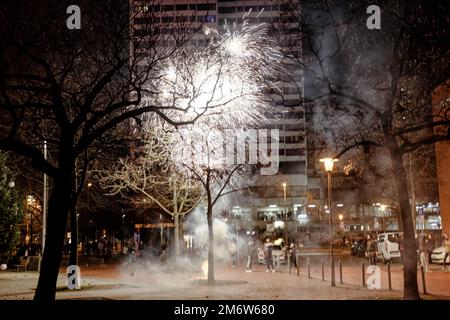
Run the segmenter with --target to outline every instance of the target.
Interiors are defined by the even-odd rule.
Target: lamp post
[[[123,249],[125,244],[125,223],[124,223],[126,215],[123,213],[124,211],[122,208],[122,238],[121,249],[123,253]]]
[[[335,288],[335,277],[334,262],[334,258],[332,236],[333,236],[332,229],[332,217],[331,194],[332,188],[331,177],[331,173],[333,169],[334,162],[338,161],[337,159],[329,158],[324,158],[319,161],[324,163],[324,166],[327,173],[328,198],[329,221],[330,229],[329,235],[330,237],[330,254],[331,276],[331,286]]]
[[[387,231],[386,230],[386,228],[385,213],[386,205],[382,204],[381,203],[380,208],[382,212],[383,222],[383,232]]]
[[[288,246],[288,234],[287,227],[288,229],[287,222],[287,209],[286,188],[287,184],[285,182],[281,185],[283,185],[284,201],[284,216],[285,226],[284,224],[285,232],[285,245]]]

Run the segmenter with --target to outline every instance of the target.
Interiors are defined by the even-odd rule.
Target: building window
[[[306,166],[305,165],[305,161],[283,161],[279,163],[279,173],[282,174],[305,174],[305,170]]]
[[[188,4],[177,4],[176,6],[176,10],[179,11],[189,10],[187,9],[189,8]]]
[[[162,19],[162,23],[169,23],[174,22],[174,17],[163,17]]]
[[[162,7],[162,11],[174,11],[174,5],[163,5]]]
[[[304,130],[303,125],[297,124],[286,124],[285,127],[285,131],[302,131]]]
[[[237,13],[236,12],[236,7],[219,7],[218,9],[218,13],[227,14]]]
[[[216,5],[214,4],[210,4],[206,3],[204,4],[198,4],[197,7],[197,11],[211,11],[216,10]]]
[[[286,149],[286,156],[305,155],[305,149],[303,148],[296,148],[294,149]]]

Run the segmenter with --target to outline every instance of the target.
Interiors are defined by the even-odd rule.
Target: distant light
[[[338,216],[340,221],[344,220],[343,219],[343,215],[341,214]]]
[[[232,208],[237,209],[241,208],[239,207],[241,206],[235,206]]]
[[[380,203],[376,203],[376,206],[380,206]]]
[[[14,188],[15,186],[15,182],[14,181],[10,181],[8,184],[9,189],[10,188]]]
[[[329,206],[325,205],[325,209],[328,209],[328,207]]]
[[[294,208],[297,207],[301,207],[304,205],[302,204],[294,204]]]
[[[275,208],[278,206],[275,204],[271,205],[268,206],[271,208]]]
[[[328,173],[329,172],[333,171],[333,166],[335,161],[336,163],[338,160],[339,159],[327,158],[322,158],[324,159],[320,159],[319,161],[324,163],[325,169]]]
[[[284,222],[282,221],[275,221],[274,224],[274,228],[278,228],[283,229],[284,227]]]
[[[314,208],[317,206],[315,204],[311,204],[307,206],[310,208]]]
[[[342,207],[345,206],[341,203],[338,203],[337,206],[338,207]]]
[[[386,208],[386,205],[380,205],[380,208],[383,212]]]
[[[282,185],[284,186],[282,187],[286,187],[286,185],[287,185],[284,181]]]
[[[330,213],[330,210],[327,209],[326,211],[325,209],[325,213]]]
[[[90,187],[92,187],[92,183],[90,182],[88,182],[87,186]]]

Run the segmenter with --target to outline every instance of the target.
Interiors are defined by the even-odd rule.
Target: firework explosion
[[[220,34],[217,30],[206,28],[210,38],[209,44],[202,50],[189,52],[184,48],[158,68],[159,73],[149,91],[155,93],[144,99],[144,104],[151,105],[165,106],[164,113],[169,118],[179,122],[188,122],[196,120],[194,127],[208,126],[216,129],[256,126],[262,121],[264,112],[271,103],[266,94],[268,86],[272,85],[271,78],[279,64],[281,57],[278,49],[269,38],[267,29],[264,24],[249,25],[248,20],[244,20],[242,25],[225,25],[225,32]],[[149,126],[154,127],[159,120],[155,117],[147,120]]]

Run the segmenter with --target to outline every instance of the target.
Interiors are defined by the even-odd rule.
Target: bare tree
[[[304,55],[298,55],[293,49],[290,56],[301,67],[309,81],[305,102],[313,102],[313,114],[310,124],[315,130],[322,131],[323,142],[336,158],[359,145],[370,145],[387,150],[399,205],[405,241],[404,299],[418,299],[415,233],[408,196],[408,183],[404,156],[422,146],[449,139],[449,104],[446,100],[437,108],[432,103],[432,92],[450,78],[450,50],[448,41],[450,21],[445,13],[449,11],[448,3],[428,4],[418,1],[410,1],[406,4],[401,1],[332,3],[328,1],[314,1],[303,8],[301,15],[291,17],[290,22],[298,25],[298,36],[304,44]],[[382,30],[369,30],[366,25],[368,5],[378,4],[382,9]],[[446,128],[438,132],[433,128]]]
[[[202,199],[202,192],[197,181],[192,179],[186,171],[179,168],[172,161],[173,146],[170,142],[170,136],[162,130],[154,129],[154,132],[148,132],[142,146],[137,148],[130,157],[121,159],[109,169],[99,173],[99,180],[102,187],[108,191],[108,195],[120,195],[138,205],[146,207],[158,207],[173,218],[174,222],[175,252],[176,256],[180,256],[180,223],[199,203]],[[136,197],[136,193],[144,197]],[[142,199],[146,199],[145,203]]]
[[[0,149],[10,151],[29,159],[35,168],[49,176],[53,185],[48,207],[47,237],[35,299],[39,301],[49,301],[55,298],[56,282],[61,260],[66,222],[69,212],[74,225],[76,225],[76,213],[74,209],[78,195],[83,189],[85,177],[76,178],[76,166],[86,172],[90,161],[102,147],[103,142],[115,136],[108,134],[126,121],[148,112],[157,114],[170,124],[179,125],[192,122],[203,113],[198,113],[187,121],[175,121],[165,113],[174,106],[143,103],[142,96],[155,93],[148,91],[148,82],[157,78],[156,66],[174,54],[196,30],[189,29],[181,23],[174,25],[170,32],[162,32],[167,27],[162,20],[152,19],[158,14],[135,3],[104,0],[81,3],[82,27],[79,31],[66,28],[66,9],[71,3],[67,1],[48,0],[37,3],[25,1],[8,1],[2,3],[0,37]],[[141,29],[129,29],[137,14],[146,18]],[[45,159],[41,149],[45,140],[53,153],[53,158]],[[164,47],[160,44],[170,40],[173,45]],[[181,113],[185,110],[175,109]]]

